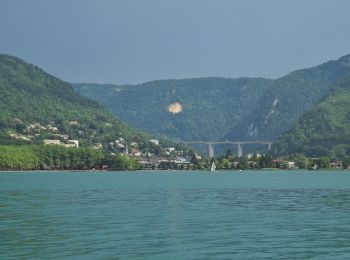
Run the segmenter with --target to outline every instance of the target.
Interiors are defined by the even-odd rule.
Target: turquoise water
[[[248,171],[213,174],[206,172],[196,172],[78,173],[0,173],[0,259],[6,259],[350,259],[350,172],[303,172],[297,171],[263,172]]]

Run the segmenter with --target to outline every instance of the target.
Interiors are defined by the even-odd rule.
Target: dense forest
[[[107,152],[119,153],[128,145],[135,143],[139,152],[147,152],[158,155],[165,146],[172,146],[187,152],[188,148],[183,145],[176,145],[166,140],[159,140],[159,145],[154,145],[150,141],[153,137],[148,134],[137,131],[131,128],[110,112],[94,101],[75,92],[71,85],[45,72],[39,68],[20,59],[9,55],[0,55],[0,144],[4,145],[43,144],[43,140],[54,140],[66,146],[72,145],[69,140],[77,140],[82,147],[98,147]],[[122,148],[118,149],[116,141]]]
[[[97,101],[131,125],[136,128],[148,131],[154,135],[161,136],[176,140],[235,140],[260,139],[275,140],[285,131],[289,129],[296,120],[325,94],[335,82],[350,74],[350,54],[337,60],[328,62],[311,68],[295,71],[283,77],[274,80],[246,78],[231,79],[225,78],[206,78],[175,80],[160,80],[132,86],[128,85],[123,86],[90,84],[73,84],[76,91]],[[168,111],[171,104],[181,104],[181,111],[175,114]]]
[[[226,138],[237,137],[240,139],[262,139],[275,140],[284,132],[289,129],[298,118],[309,109],[332,88],[333,84],[350,74],[350,54],[335,61],[330,61],[321,65],[307,69],[297,70],[281,78],[274,80],[272,86],[266,91],[257,104],[255,109],[233,128],[226,136]]]
[[[217,78],[200,78],[198,79],[172,80],[164,80],[154,81],[134,86],[123,86],[88,84],[77,84],[73,85],[77,92],[93,99],[105,106],[111,111],[136,128],[144,130],[161,137],[177,140],[220,140],[226,132],[230,130],[231,122],[238,122],[248,113],[254,110],[254,105],[271,84],[271,80],[244,78],[235,79]],[[168,108],[172,104],[180,104],[182,110],[178,113],[171,113]]]
[[[343,158],[350,155],[350,77],[348,77],[333,86],[331,91],[314,106],[311,110],[306,113],[295,123],[291,129],[281,136],[273,147],[273,154],[280,155],[296,154],[298,153],[313,157],[328,156],[335,158]]]
[[[7,135],[9,128],[22,132],[29,124],[38,123],[42,125],[51,125],[58,128],[57,132],[68,134],[71,139],[78,138],[82,140],[81,144],[91,144],[95,142],[106,142],[113,136],[118,136],[122,135],[130,138],[134,135],[141,135],[127,126],[113,115],[106,111],[102,106],[91,100],[75,93],[70,85],[46,73],[37,67],[25,62],[18,58],[7,55],[0,55],[0,128],[1,134],[0,140],[7,139],[2,137]],[[78,123],[73,126],[68,125],[73,121]]]

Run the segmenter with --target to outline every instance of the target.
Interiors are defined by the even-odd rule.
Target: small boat
[[[210,171],[213,172],[216,170],[216,166],[214,161],[213,161],[211,166]]]

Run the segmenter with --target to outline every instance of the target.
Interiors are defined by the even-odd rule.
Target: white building
[[[77,146],[74,144],[61,144],[66,148],[72,148]]]
[[[197,160],[201,160],[202,158],[202,156],[198,155],[200,154],[195,153],[195,156]]]
[[[60,145],[61,143],[61,141],[59,140],[45,139],[43,141],[45,146],[46,145],[51,145],[49,144],[56,145]]]
[[[124,148],[125,146],[125,145],[121,143],[117,143],[117,147],[120,148]]]
[[[167,147],[169,148],[165,148],[165,152],[166,154],[170,154],[170,153],[175,151],[176,149],[173,147]]]
[[[69,140],[67,141],[73,144],[77,147],[79,147],[79,140]]]
[[[79,125],[78,121],[74,120],[72,121],[70,121],[69,124],[70,126]]]
[[[155,139],[150,139],[150,143],[152,143],[156,145],[159,145],[159,140]]]

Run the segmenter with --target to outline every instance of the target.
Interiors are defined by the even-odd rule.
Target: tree
[[[243,169],[241,170],[247,169],[249,165],[248,164],[248,158],[245,156],[241,156],[243,157],[239,158],[239,161],[237,167],[239,169]]]
[[[259,168],[273,168],[272,157],[271,155],[264,155],[260,157],[258,161]]]
[[[346,157],[342,159],[342,163],[343,169],[348,169],[348,168],[350,164],[350,158],[348,157]]]
[[[308,158],[306,156],[298,154],[294,159],[294,160],[296,167],[297,167],[301,169],[305,169],[309,167],[309,163],[310,163]]]
[[[228,148],[226,152],[225,158],[228,159],[232,159],[233,158],[233,154],[232,149]]]
[[[317,161],[318,161],[318,166],[321,168],[330,168],[330,159],[328,157],[322,156],[324,157],[320,157]]]

